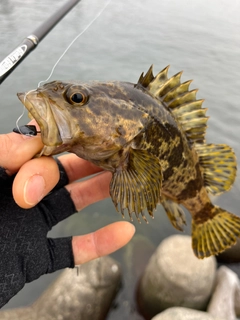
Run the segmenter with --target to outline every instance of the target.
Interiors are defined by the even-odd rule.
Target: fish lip
[[[42,140],[44,145],[48,147],[56,147],[62,144],[62,140],[55,119],[48,101],[40,92],[36,91],[30,92],[28,93],[17,93],[18,98],[23,104],[26,108],[33,119],[35,119],[40,128]],[[51,128],[49,128],[49,123],[51,123]]]

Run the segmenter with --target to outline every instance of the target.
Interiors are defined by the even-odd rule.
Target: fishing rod
[[[12,72],[25,58],[30,52],[36,48],[39,43],[55,26],[80,0],[68,0],[68,2],[63,5],[58,11],[51,16],[31,34],[24,39],[22,43],[18,46],[5,58],[0,63],[0,85]]]

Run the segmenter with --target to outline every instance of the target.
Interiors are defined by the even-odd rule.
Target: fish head
[[[28,110],[30,118],[34,118],[40,127],[41,135],[44,146],[41,155],[51,155],[66,151],[74,152],[79,156],[87,160],[94,160],[105,159],[117,152],[130,142],[144,127],[144,122],[146,118],[140,110],[134,106],[129,92],[135,89],[130,85],[130,91],[126,89],[127,84],[123,85],[119,82],[109,82],[103,83],[95,81],[86,83],[80,82],[71,82],[53,81],[26,93],[18,93],[18,97]]]
[[[65,93],[67,89],[66,85],[59,81],[53,81],[35,90],[31,90],[25,93],[17,93],[18,97],[27,109],[31,119],[35,119],[39,126],[41,132],[41,136],[44,147],[42,154],[46,155],[50,155],[58,152],[55,151],[60,149],[58,148],[66,149],[69,141],[73,136],[73,132],[77,132],[77,127],[69,113],[67,106],[67,97]]]

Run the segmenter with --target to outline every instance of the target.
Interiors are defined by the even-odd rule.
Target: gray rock
[[[215,257],[211,257],[201,260],[197,259],[193,253],[191,246],[191,236],[174,235],[164,240],[159,246],[151,258],[144,273],[139,286],[139,308],[142,314],[148,319],[168,308],[176,306],[181,306],[201,310],[205,310],[212,291],[216,273],[216,261]]]
[[[211,314],[215,316],[221,316],[228,320],[235,320],[236,316],[235,309],[239,315],[240,295],[240,282],[238,277],[233,271],[226,267],[224,265],[218,269],[217,274],[215,288],[212,295],[207,311]]]
[[[226,318],[221,318],[213,316],[208,313],[191,309],[180,307],[172,307],[174,308],[170,308],[151,319],[154,320],[229,320]]]
[[[121,275],[119,264],[110,257],[104,257],[92,261],[78,267],[78,269],[65,269],[58,278],[31,307],[2,311],[0,313],[0,320],[60,320],[104,320],[120,285]]]
[[[236,315],[240,318],[240,290],[239,285],[238,287],[235,294],[235,311]]]
[[[131,315],[131,320],[142,320],[142,318],[139,314],[137,310],[136,295],[136,291],[135,289],[141,275],[144,271],[148,262],[156,247],[152,243],[147,237],[139,234],[136,234],[132,240],[124,247],[124,250],[121,250],[122,257],[119,259],[123,262],[121,266],[122,274],[124,275],[123,280],[123,287],[117,296],[115,302],[119,307],[114,309],[111,309],[109,318],[114,319],[129,319],[129,315]]]

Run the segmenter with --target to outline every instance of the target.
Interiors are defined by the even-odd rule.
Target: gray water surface
[[[208,108],[209,124],[206,141],[213,143],[227,143],[235,149],[236,155],[240,159],[239,135],[240,107],[240,2],[225,0],[185,0],[117,1],[113,0],[101,16],[74,44],[58,65],[51,80],[57,79],[102,80],[122,80],[136,82],[142,71],[146,71],[152,63],[156,73],[170,64],[170,76],[184,69],[182,80],[195,79],[190,88],[201,88],[197,98],[205,98],[204,107]],[[38,82],[47,78],[54,64],[70,42],[96,15],[106,2],[102,0],[82,0],[43,41],[0,87],[1,103],[0,133],[10,132],[22,111],[22,106],[15,93],[29,90],[37,87]],[[64,0],[23,0],[0,0],[0,61],[10,52],[28,35],[66,1]],[[89,207],[64,221],[52,230],[49,236],[56,237],[87,233],[116,220],[121,220],[109,199]],[[135,311],[134,298],[134,286],[136,279],[138,260],[132,261],[134,245],[130,245],[112,255],[122,263],[125,284],[117,300],[117,308],[111,312],[108,319],[142,319]],[[152,222],[149,218],[149,224],[133,222],[137,228],[135,242],[144,243],[145,248],[158,245],[166,236],[176,232],[168,221],[160,205]],[[28,285],[9,302],[6,308],[28,305],[33,302],[57,275],[57,273],[43,277]],[[213,200],[218,204],[232,212],[239,214],[239,195],[240,181],[239,174],[231,191]],[[21,124],[27,123],[27,115],[21,120]],[[149,251],[145,249],[145,254],[146,260]],[[188,225],[186,233],[191,232]]]

